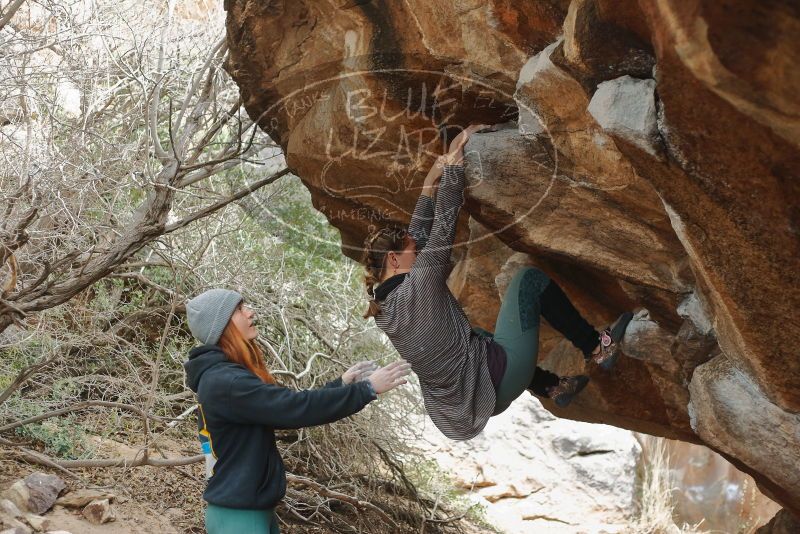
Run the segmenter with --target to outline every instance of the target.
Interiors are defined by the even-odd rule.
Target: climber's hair
[[[369,306],[363,318],[373,317],[380,313],[380,304],[375,300],[374,285],[380,282],[383,276],[387,252],[398,252],[407,247],[413,240],[404,228],[395,226],[389,226],[378,230],[369,235],[365,241],[361,262],[365,269],[365,280],[366,290],[369,297]]]
[[[274,384],[277,382],[269,371],[264,360],[262,351],[256,342],[245,338],[236,326],[231,319],[226,326],[218,342],[218,344],[229,361],[244,366],[264,382],[268,384]]]

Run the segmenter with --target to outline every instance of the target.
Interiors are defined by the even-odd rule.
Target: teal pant
[[[538,357],[539,328],[541,311],[540,296],[550,282],[549,277],[540,270],[527,266],[515,274],[506,291],[495,325],[494,340],[504,348],[507,358],[506,370],[498,388],[494,415],[501,413],[529,387],[533,378]]]
[[[206,530],[208,534],[279,534],[278,522],[273,509],[263,510],[235,509],[208,504],[205,517]]]

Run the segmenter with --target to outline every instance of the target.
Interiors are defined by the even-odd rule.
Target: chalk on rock
[[[626,75],[599,84],[588,107],[588,111],[604,130],[629,141],[652,154],[657,154],[656,144],[657,136],[657,117],[655,101],[655,81],[651,79],[643,80]]]

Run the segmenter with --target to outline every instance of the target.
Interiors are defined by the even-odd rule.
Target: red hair
[[[256,343],[257,342],[245,339],[239,330],[233,322],[229,321],[220,338],[218,344],[227,357],[229,361],[239,364],[245,367],[261,379],[264,383],[275,384],[276,381],[267,368],[263,357],[263,353]]]

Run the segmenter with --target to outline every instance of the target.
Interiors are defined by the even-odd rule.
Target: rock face
[[[477,122],[508,123],[506,129],[474,136],[468,145],[466,203],[455,249],[451,286],[475,324],[492,329],[504,281],[520,264],[533,263],[552,275],[591,322],[604,326],[625,309],[640,309],[624,358],[610,376],[594,373],[586,391],[567,411],[548,406],[559,417],[598,422],[708,445],[755,477],[763,491],[800,515],[800,365],[796,341],[800,336],[800,98],[800,13],[794,2],[683,0],[652,2],[597,0],[453,2],[410,0],[405,2],[228,0],[229,71],[239,84],[249,114],[283,146],[289,165],[310,189],[315,204],[341,232],[344,253],[356,258],[364,237],[374,226],[407,222],[425,173],[442,146],[441,139],[467,124]],[[541,335],[540,365],[559,372],[582,370],[580,355],[547,326]]]
[[[636,472],[640,451],[639,444],[631,432],[608,426],[599,426],[557,418],[544,409],[538,401],[526,393],[516,401],[501,415],[491,419],[485,430],[469,442],[449,441],[428,422],[415,445],[425,452],[426,457],[434,459],[445,472],[454,478],[456,486],[474,502],[485,505],[487,521],[507,533],[549,532],[558,533],[626,532],[631,521],[636,499]]]
[[[786,510],[782,510],[767,524],[757,530],[755,534],[791,534],[800,531],[800,520],[790,514]]]

